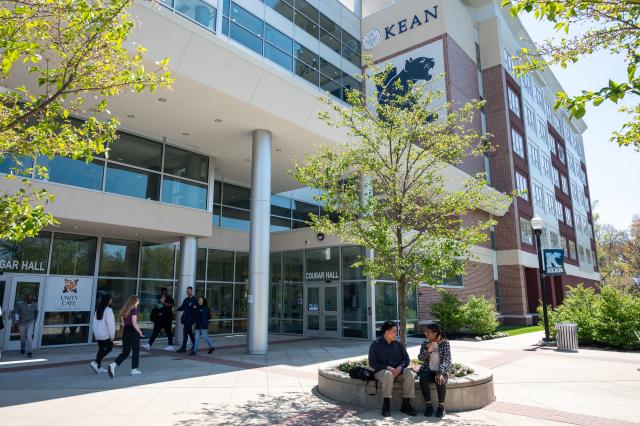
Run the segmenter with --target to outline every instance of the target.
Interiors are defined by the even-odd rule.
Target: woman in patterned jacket
[[[428,324],[425,333],[427,339],[422,343],[418,359],[424,363],[419,371],[420,386],[426,403],[425,416],[433,416],[433,408],[431,404],[430,392],[429,387],[430,383],[435,383],[438,397],[438,405],[436,413],[436,417],[442,418],[445,413],[444,408],[446,392],[446,384],[448,381],[448,373],[452,363],[450,345],[447,339],[443,337],[437,324]]]

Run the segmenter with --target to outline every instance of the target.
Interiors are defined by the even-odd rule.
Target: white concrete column
[[[178,283],[178,288],[175,297],[175,307],[179,307],[186,295],[186,291],[188,287],[193,287],[195,292],[196,265],[197,257],[197,241],[195,237],[191,236],[182,236],[180,242],[179,276]],[[182,312],[176,312],[176,329],[175,336],[176,346],[182,343],[183,334],[182,325],[180,321]]]
[[[375,324],[376,320],[375,303],[375,280],[368,278],[366,287],[367,291],[368,313],[368,334],[370,339],[372,340],[376,338],[376,328]],[[362,203],[364,204],[367,197],[371,192],[371,178],[362,174],[359,176],[360,190],[360,198]],[[375,254],[373,249],[365,248],[365,257],[368,259],[374,259]]]
[[[252,178],[250,224],[250,253],[249,276],[248,308],[249,316],[248,323],[247,350],[249,354],[265,354],[268,349],[269,267],[270,241],[270,208],[271,186],[271,160],[272,138],[271,132],[267,130],[255,130],[253,134],[252,151]]]

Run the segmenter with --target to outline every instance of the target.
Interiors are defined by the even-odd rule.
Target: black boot
[[[382,408],[381,415],[384,417],[389,417],[390,415],[390,403],[391,399],[389,398],[384,398],[383,406]]]
[[[433,408],[433,407],[430,402],[427,402],[424,414],[425,416],[429,417],[433,416],[434,411]]]
[[[417,415],[417,411],[411,406],[409,398],[404,398],[402,403],[401,412],[402,412],[410,416],[415,416]]]
[[[445,414],[444,406],[443,404],[439,404],[437,408],[436,415],[436,417],[441,418],[443,418]]]

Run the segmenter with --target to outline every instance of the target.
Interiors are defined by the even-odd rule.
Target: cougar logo
[[[75,279],[71,280],[65,278],[64,281],[64,288],[63,293],[69,293],[74,292],[72,293],[77,293],[77,286],[79,279]]]
[[[383,85],[377,85],[379,103],[383,105],[388,103],[394,96],[403,96],[407,94],[410,85],[422,80],[427,81],[431,80],[433,76],[430,74],[435,65],[434,58],[420,57],[418,58],[409,58],[406,62],[403,70],[398,73],[397,68],[393,68],[391,73],[385,79]],[[399,85],[395,82],[400,81]]]

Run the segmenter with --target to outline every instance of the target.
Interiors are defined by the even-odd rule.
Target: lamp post
[[[536,237],[536,241],[539,271],[539,277],[542,295],[543,313],[543,319],[545,335],[544,342],[550,341],[547,308],[547,293],[544,281],[544,275],[542,255],[542,250],[540,238],[541,232],[544,225],[543,219],[536,215],[531,220],[531,225],[534,231]]]

